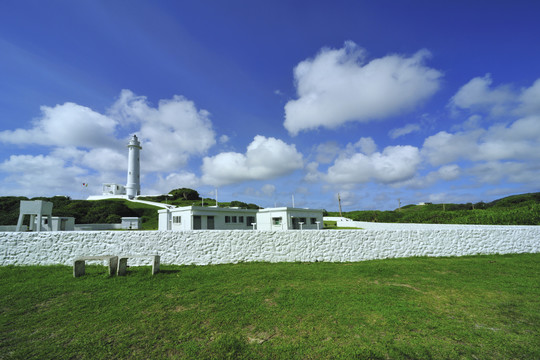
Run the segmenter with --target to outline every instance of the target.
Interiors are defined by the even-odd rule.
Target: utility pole
[[[398,200],[398,211],[402,210],[401,209],[401,202],[399,198]]]
[[[339,209],[340,217],[342,217],[342,213],[341,202],[340,194],[338,192],[338,199]]]

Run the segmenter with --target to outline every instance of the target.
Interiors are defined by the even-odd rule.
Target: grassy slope
[[[209,266],[163,266],[164,271],[152,277],[148,266],[131,268],[127,277],[106,278],[104,266],[90,266],[85,277],[74,279],[70,268],[63,266],[37,267],[0,267],[0,359],[39,359],[62,358],[92,359],[127,358],[266,358],[270,359],[365,358],[379,359],[426,358],[441,359],[454,358],[540,358],[540,285],[540,254],[446,258],[416,258],[369,261],[357,263],[257,263]]]
[[[540,225],[540,193],[532,193],[512,196],[497,200],[491,203],[445,204],[408,205],[394,211],[355,211],[343,213],[343,215],[357,221],[386,222],[411,223],[481,224],[494,225]],[[337,212],[331,212],[328,216],[338,216]]]
[[[52,198],[34,198],[33,200],[40,199],[53,202],[53,216],[70,216],[75,217],[77,224],[98,223],[120,223],[122,217],[138,216],[142,218],[142,226],[144,230],[152,230],[158,228],[158,215],[157,211],[161,208],[150,205],[132,202],[120,199],[113,199],[93,201],[79,200],[72,200],[63,196],[57,196]],[[20,200],[28,200],[27,198],[21,197],[0,197],[0,225],[13,225],[17,223],[19,212]],[[28,223],[29,217],[24,220]]]

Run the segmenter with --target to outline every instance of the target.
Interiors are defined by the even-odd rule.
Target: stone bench
[[[152,260],[152,275],[158,273],[160,269],[160,255],[125,255],[119,257],[118,263],[117,276],[125,276],[127,272],[127,258],[146,258]]]
[[[117,270],[118,264],[118,256],[106,255],[104,256],[84,256],[76,258],[73,263],[73,277],[77,277],[81,276],[85,274],[85,262],[93,260],[107,260],[109,269],[109,276],[115,275]]]

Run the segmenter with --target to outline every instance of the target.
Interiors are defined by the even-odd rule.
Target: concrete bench
[[[109,269],[109,276],[112,276],[116,274],[118,263],[118,256],[106,255],[104,256],[84,256],[76,258],[73,263],[73,277],[77,277],[81,276],[85,274],[85,262],[93,260],[107,260]]]
[[[159,272],[160,268],[160,256],[158,255],[125,255],[119,257],[118,266],[117,272],[118,276],[125,276],[127,272],[127,259],[130,258],[144,258],[151,259],[152,261],[152,275],[153,275]]]

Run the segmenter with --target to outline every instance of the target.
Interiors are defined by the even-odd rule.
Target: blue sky
[[[533,1],[188,1],[1,1],[0,5],[0,195],[46,196],[65,195],[80,199],[101,192],[102,182],[126,183],[127,141],[132,133],[141,138],[142,193],[161,194],[180,187],[195,188],[202,196],[211,196],[217,187],[220,201],[239,200],[267,207],[292,205],[293,194],[296,206],[337,210],[337,193],[341,194],[343,210],[394,209],[400,204],[489,201],[512,194],[539,191],[540,165],[540,48],[538,44],[540,3]]]

